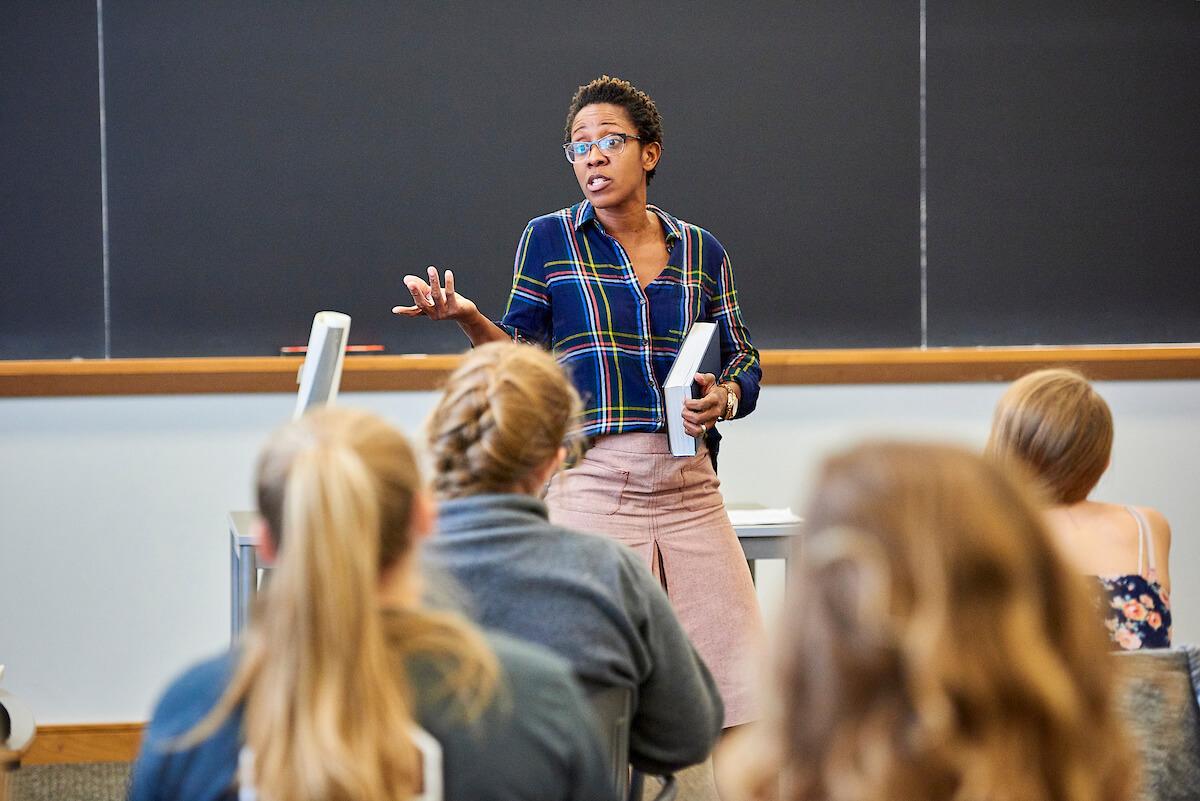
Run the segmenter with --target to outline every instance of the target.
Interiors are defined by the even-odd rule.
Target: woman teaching
[[[592,445],[579,464],[553,478],[546,500],[555,525],[608,535],[637,550],[662,584],[691,639],[715,677],[724,702],[726,727],[754,719],[747,670],[761,637],[762,624],[748,567],[724,508],[710,451],[718,446],[717,422],[746,416],[755,408],[761,375],[759,358],[741,314],[729,258],[714,235],[647,203],[647,190],[662,156],[662,120],[652,99],[625,80],[604,76],[580,87],[569,105],[563,148],[583,194],[581,203],[531,220],[519,240],[511,290],[502,320],[493,323],[456,289],[453,272],[446,270],[444,286],[434,266],[427,277],[405,276],[414,305],[395,307],[395,314],[455,320],[474,344],[510,339],[550,348],[571,377],[584,402],[582,430]],[[695,457],[676,458],[670,454],[661,386],[692,323],[714,321],[720,333],[722,373],[697,375],[703,396],[685,403],[684,430],[703,439]]]

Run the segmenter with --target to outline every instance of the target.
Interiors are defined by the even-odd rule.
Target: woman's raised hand
[[[473,318],[479,314],[475,303],[455,291],[454,276],[451,270],[445,270],[445,284],[443,289],[437,268],[431,265],[428,269],[428,282],[415,275],[405,275],[404,282],[414,300],[414,305],[393,307],[392,312],[398,315],[412,317],[423,315],[435,320],[454,320],[462,322]]]

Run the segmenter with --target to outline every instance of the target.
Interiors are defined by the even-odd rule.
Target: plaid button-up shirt
[[[737,417],[748,415],[756,405],[761,375],[759,356],[740,311],[729,258],[721,244],[708,231],[682,221],[653,206],[648,207],[662,222],[670,255],[666,269],[643,290],[622,246],[605,232],[589,201],[531,220],[522,235],[516,253],[513,285],[504,315],[498,324],[516,339],[551,348],[572,377],[584,401],[583,433],[588,436],[665,429],[663,396],[661,386],[693,321],[716,321],[721,339],[722,381],[737,380],[742,391]]]

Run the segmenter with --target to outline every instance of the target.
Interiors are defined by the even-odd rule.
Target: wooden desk
[[[755,525],[735,527],[735,531],[747,560],[751,562],[761,559],[788,559],[791,547],[791,541],[797,532],[797,524],[775,524],[771,525]]]

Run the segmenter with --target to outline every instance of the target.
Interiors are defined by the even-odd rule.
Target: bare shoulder
[[[1149,507],[1136,507],[1146,519],[1151,528],[1152,533],[1156,541],[1165,544],[1169,544],[1171,532],[1169,523],[1163,514],[1156,509]]]

